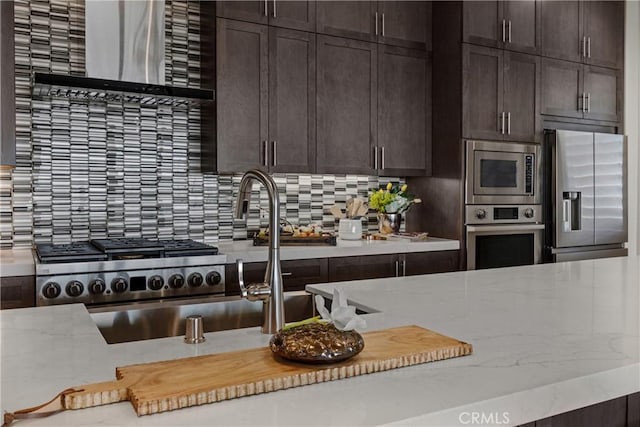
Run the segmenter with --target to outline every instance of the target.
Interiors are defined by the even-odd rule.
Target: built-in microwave
[[[539,145],[518,143],[479,141],[467,140],[466,145],[466,180],[465,199],[467,204],[541,204],[541,150]]]

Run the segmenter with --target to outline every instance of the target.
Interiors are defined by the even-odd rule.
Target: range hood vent
[[[40,97],[61,97],[75,99],[111,102],[123,102],[136,103],[144,105],[158,105],[185,106],[214,101],[214,90],[197,89],[114,80],[102,79],[78,76],[42,73],[35,72],[33,76],[33,95]]]

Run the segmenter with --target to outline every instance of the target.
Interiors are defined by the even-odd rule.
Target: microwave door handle
[[[563,231],[565,232],[569,232],[572,230],[571,223],[571,216],[572,218],[571,211],[572,207],[571,206],[571,200],[567,199],[563,199],[562,210],[562,217]]]

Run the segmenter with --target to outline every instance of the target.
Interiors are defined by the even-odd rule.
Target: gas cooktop
[[[86,242],[78,242],[70,244],[40,244],[36,245],[36,252],[41,263],[57,263],[87,261],[116,260],[150,258],[158,258],[205,255],[217,255],[218,248],[188,239],[180,240],[151,240],[143,238],[114,238],[112,239],[96,239]]]

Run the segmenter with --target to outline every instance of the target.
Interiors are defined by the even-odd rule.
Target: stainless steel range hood
[[[179,105],[214,101],[214,92],[210,90],[189,88],[165,85],[165,60],[164,1],[148,0],[144,1],[124,0],[94,0],[85,2],[86,77],[80,76],[40,73],[33,73],[33,96],[47,96],[104,101],[119,101],[139,103],[147,105],[152,104]]]

